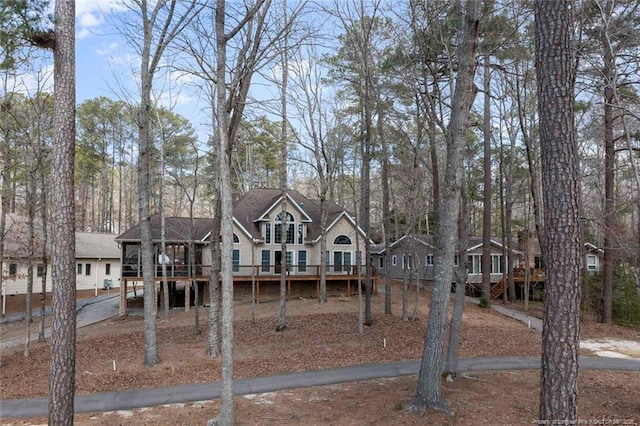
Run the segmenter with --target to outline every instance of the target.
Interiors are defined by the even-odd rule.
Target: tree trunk
[[[483,164],[484,181],[483,198],[483,243],[481,269],[482,267],[482,290],[481,297],[485,303],[482,303],[481,306],[489,307],[491,302],[491,243],[492,191],[491,158],[491,116],[490,93],[490,56],[489,52],[485,52],[484,57],[484,106],[483,145],[484,149]]]
[[[217,83],[216,81],[217,97],[216,105],[217,117],[218,154],[220,179],[221,231],[222,240],[221,249],[222,307],[222,324],[221,329],[222,341],[221,352],[222,356],[221,377],[222,385],[220,411],[217,417],[208,423],[229,426],[234,425],[233,384],[233,338],[234,334],[233,317],[233,275],[232,266],[233,244],[233,228],[232,185],[230,177],[230,167],[231,149],[228,130],[229,122],[226,101],[226,49],[227,37],[225,33],[225,0],[217,0],[215,16]]]
[[[465,297],[465,290],[468,274],[466,262],[460,260],[455,275],[456,282],[454,307],[451,319],[448,346],[444,372],[453,377],[457,376],[458,368],[458,352],[464,307]],[[459,259],[465,259],[466,254],[469,246],[470,228],[469,200],[466,182],[463,181],[461,188],[461,198],[458,231],[459,246],[458,253]]]
[[[160,264],[162,276],[163,310],[163,321],[168,323],[169,317],[170,302],[169,299],[169,290],[167,276],[167,263],[173,259],[168,259],[166,253],[166,224],[164,208],[164,184],[165,162],[165,141],[163,136],[160,141],[160,178],[159,201],[160,218],[161,222],[160,227],[161,240],[160,245]]]
[[[384,284],[385,292],[384,311],[386,315],[392,315],[391,290],[391,278],[387,272],[389,265],[387,265],[389,258],[388,254],[390,251],[390,228],[391,224],[390,215],[390,207],[389,170],[389,161],[388,144],[384,132],[384,120],[382,100],[379,92],[377,98],[377,128],[378,138],[381,144],[382,156],[382,168],[381,172],[383,200],[382,201],[382,215],[385,250],[385,265]]]
[[[2,293],[2,308],[1,315],[5,317],[5,302],[6,304],[5,283],[3,273],[5,263],[4,250],[4,242],[6,227],[6,216],[9,210],[10,198],[11,197],[10,184],[11,165],[10,156],[10,149],[11,143],[8,123],[9,111],[11,107],[10,99],[6,99],[8,74],[5,74],[3,81],[4,85],[3,89],[5,94],[0,105],[0,119],[3,121],[2,126],[3,133],[2,154],[3,161],[2,166],[2,182],[0,190],[0,238],[4,239],[0,247],[0,290]]]
[[[455,242],[458,236],[457,221],[459,210],[460,187],[462,183],[463,152],[470,111],[477,89],[473,83],[473,77],[475,70],[475,53],[477,44],[480,10],[480,2],[476,0],[468,0],[461,14],[460,27],[461,42],[459,54],[459,70],[453,97],[451,119],[447,136],[447,164],[439,218],[437,229],[434,274],[434,282],[423,354],[418,379],[416,394],[407,408],[422,412],[429,407],[447,412],[451,412],[442,396],[441,377],[443,370],[443,353],[448,304],[453,272],[453,263],[455,252]]]
[[[156,295],[153,266],[153,251],[149,209],[151,185],[150,158],[151,154],[150,127],[151,93],[154,69],[150,69],[150,63],[153,22],[149,20],[146,1],[141,3],[141,11],[143,22],[143,42],[141,58],[141,101],[138,113],[138,166],[137,170],[138,182],[138,217],[140,225],[141,239],[141,259],[143,279],[144,317],[144,364],[148,366],[156,364],[160,362],[157,346]]]
[[[281,53],[282,61],[281,113],[281,154],[280,163],[281,170],[280,181],[282,193],[281,228],[281,267],[280,284],[279,313],[276,331],[282,331],[287,329],[286,320],[287,280],[288,269],[289,267],[287,260],[287,240],[289,231],[288,227],[287,212],[287,128],[288,124],[287,119],[287,100],[288,72],[288,35],[284,34],[284,47]],[[285,24],[287,20],[286,0],[283,3],[283,17]]]
[[[76,284],[75,251],[74,176],[75,115],[75,5],[73,0],[58,0],[55,5],[54,88],[56,95],[54,99],[54,142],[52,156],[52,189],[52,227],[57,231],[53,234],[52,245],[53,317],[52,322],[51,356],[49,374],[49,390],[48,423],[55,425],[72,425],[74,412],[76,337]]]
[[[535,0],[535,25],[538,102],[546,244],[546,292],[542,339],[542,359],[539,419],[545,422],[573,422],[577,420],[577,401],[580,297],[581,251],[581,236],[579,194],[579,175],[578,148],[575,135],[573,110],[575,77],[571,44],[573,23],[573,2],[554,2]]]
[[[221,203],[219,191],[219,178],[214,185],[215,211],[211,236],[211,250],[212,262],[209,281],[210,290],[209,293],[210,298],[209,317],[208,342],[206,354],[211,357],[218,357],[220,349],[220,277],[221,261],[220,244],[221,222]]]
[[[48,273],[48,266],[49,262],[48,255],[48,224],[47,193],[48,193],[46,185],[45,167],[40,167],[40,184],[41,190],[40,195],[41,201],[41,205],[42,239],[42,259],[43,273],[41,279],[40,312],[39,331],[38,342],[43,344],[46,340],[45,336],[46,308],[46,294],[47,290],[46,286]]]
[[[604,232],[603,277],[601,319],[602,323],[612,323],[613,286],[616,260],[616,225],[615,194],[615,155],[614,124],[614,109],[613,105],[615,101],[614,92],[614,60],[611,49],[607,49],[606,34],[603,34],[604,54],[604,142],[604,187],[605,191],[604,210]]]
[[[33,270],[34,244],[35,235],[34,230],[35,225],[37,181],[36,177],[37,169],[32,163],[29,168],[29,179],[26,196],[27,206],[27,218],[28,222],[27,239],[27,249],[28,247],[27,262],[28,271],[27,278],[27,284],[25,326],[25,338],[23,356],[29,357],[29,347],[31,338],[32,306],[34,278]],[[30,153],[31,161],[37,156]]]

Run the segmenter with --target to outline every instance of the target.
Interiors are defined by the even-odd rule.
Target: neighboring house
[[[405,235],[391,244],[389,248],[391,258],[389,264],[389,272],[392,279],[416,278],[423,282],[432,282],[434,269],[434,243],[432,235]],[[468,273],[468,283],[479,283],[482,279],[482,237],[470,237],[469,246],[467,251]],[[504,262],[504,248],[501,241],[496,238],[491,238],[491,282],[495,283],[503,279]],[[372,252],[374,264],[380,272],[384,274],[385,260],[385,251],[384,246],[378,245]],[[514,268],[522,257],[522,252],[513,249]],[[458,265],[458,255],[454,259],[454,266]]]
[[[95,290],[106,289],[119,287],[119,279],[121,274],[120,251],[115,240],[116,234],[76,232],[75,236],[76,246],[76,288],[78,291],[85,290]]]
[[[604,253],[605,251],[590,243],[585,243],[584,245],[585,255],[584,270],[586,274],[591,275],[595,274],[600,272]]]
[[[91,290],[96,294],[105,287],[105,283],[113,287],[118,287],[120,274],[120,252],[112,234],[85,233],[77,232],[75,236],[76,252],[76,291]],[[29,269],[28,254],[29,250],[27,238],[28,232],[28,222],[25,217],[14,215],[7,215],[6,234],[3,238],[4,250],[3,271],[3,286],[2,291],[3,297],[26,294]],[[44,271],[43,250],[44,246],[41,226],[39,222],[34,225],[34,240],[31,266],[33,271],[33,293],[40,293],[41,287],[41,281]],[[52,280],[51,267],[51,241],[48,241],[46,281],[46,291],[50,293]]]
[[[392,279],[400,280],[406,278],[419,280],[425,283],[431,283],[433,279],[434,244],[432,235],[405,235],[391,244],[389,248],[390,259],[388,272]],[[540,246],[536,238],[531,235],[528,241],[522,232],[519,237],[515,242],[517,249],[512,249],[512,264],[510,269],[514,275],[514,282],[522,284],[525,278],[526,253],[528,253],[531,283],[544,285],[544,265],[541,259],[541,253]],[[491,273],[492,293],[494,297],[500,296],[504,288],[503,279],[509,271],[504,269],[506,263],[504,259],[505,249],[500,238],[491,237]],[[475,285],[482,283],[482,256],[483,248],[482,237],[471,237],[467,254],[468,276],[467,282]],[[603,250],[590,243],[585,243],[584,262],[586,274],[594,274],[599,272],[601,267]],[[372,251],[372,261],[380,273],[385,273],[385,250],[384,245],[376,245]],[[458,255],[454,260],[454,265],[458,266]]]
[[[310,199],[295,190],[287,190],[284,197],[281,189],[253,189],[236,202],[233,209],[233,270],[235,282],[250,282],[254,276],[260,282],[277,281],[281,271],[282,252],[281,241],[286,232],[286,251],[287,275],[290,282],[306,280],[314,283],[318,280],[321,261],[321,225],[319,201]],[[211,263],[211,232],[214,220],[206,218],[193,219],[193,230],[190,235],[191,220],[186,218],[165,217],[167,277],[185,280],[192,278],[207,285]],[[332,202],[328,207],[326,242],[326,265],[328,279],[349,279],[357,274],[357,266],[364,264],[363,254],[366,242],[364,232],[358,228],[352,216]],[[142,277],[140,259],[140,225],[138,224],[116,238],[121,247],[123,263],[123,283],[140,281]],[[154,248],[154,269],[157,281],[161,280],[162,270],[160,215],[152,215],[151,220],[151,231]],[[193,241],[193,251],[189,247],[189,241]],[[283,215],[283,204],[287,206]]]

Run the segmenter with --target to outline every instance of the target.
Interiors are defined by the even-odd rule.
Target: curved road
[[[415,374],[419,371],[420,361],[406,361],[393,363],[370,364],[244,379],[234,381],[234,394],[239,395],[269,392],[287,389],[334,384],[355,381],[393,377]],[[131,409],[177,403],[216,399],[221,396],[221,383],[212,382],[130,391],[95,393],[75,396],[75,412],[99,412]],[[523,370],[540,368],[540,357],[483,357],[479,358],[460,359],[458,368],[458,372],[500,370]],[[0,418],[20,418],[46,416],[48,409],[48,398],[34,398],[32,399],[0,400]],[[83,315],[82,325],[101,321],[117,314],[118,298],[106,298],[83,306],[78,312],[78,322],[80,327],[80,315]],[[580,357],[580,369],[640,371],[640,359],[630,359],[595,357]],[[499,312],[520,320],[535,328],[538,320],[518,312],[503,312],[503,307]],[[8,347],[8,341],[4,341],[0,347]],[[19,338],[18,345],[23,342]]]

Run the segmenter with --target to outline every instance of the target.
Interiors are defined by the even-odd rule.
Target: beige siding
[[[263,250],[268,250],[270,255],[270,265],[275,264],[275,252],[281,250],[281,243],[275,243],[275,224],[272,220],[271,231],[271,243],[261,243],[252,246],[250,239],[241,229],[234,225],[234,232],[238,237],[241,243],[234,243],[234,249],[240,249],[240,263],[242,269],[238,272],[242,275],[250,274],[250,264],[261,265]],[[358,234],[352,223],[343,217],[329,230],[327,238],[327,248],[331,256],[330,263],[332,263],[334,251],[351,252],[351,263],[355,264],[356,250],[360,250],[364,255],[365,247],[365,241],[360,235],[359,240],[359,248],[356,249],[356,239]],[[301,222],[302,218],[298,210],[290,211],[294,219],[294,229],[297,234],[293,244],[287,244],[287,251],[292,252],[292,264],[297,265],[300,251],[307,251],[307,266],[319,265],[321,257],[319,240],[313,244],[298,244],[297,230],[300,223],[304,225],[304,240],[307,234],[307,222]],[[346,235],[351,239],[352,245],[333,245],[335,238],[341,235]],[[270,216],[274,219],[279,207],[275,207]],[[261,230],[264,230],[264,224],[261,224]]]
[[[104,284],[103,279],[112,279],[112,288],[119,288],[120,268],[120,259],[101,260],[95,259],[78,259],[75,264],[76,272],[76,290],[101,290]],[[26,265],[18,264],[18,274],[14,277],[7,277],[3,282],[6,295],[26,294],[27,290],[27,277],[28,269]],[[41,277],[37,277],[37,266],[33,265],[34,277],[34,293],[40,293]],[[47,292],[51,292],[51,266],[49,263],[47,274]],[[90,276],[86,276],[86,265],[91,263]],[[77,267],[78,263],[82,263],[82,274],[77,274]],[[107,276],[105,272],[107,263],[110,263],[110,275]],[[8,273],[8,262],[5,268]]]

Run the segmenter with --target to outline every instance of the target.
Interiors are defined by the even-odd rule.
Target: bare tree
[[[448,373],[449,377],[455,377],[458,372],[458,353],[460,338],[460,332],[462,324],[462,318],[464,309],[466,284],[468,275],[466,257],[469,244],[470,230],[469,198],[468,195],[467,184],[463,178],[463,183],[461,187],[461,203],[458,226],[459,241],[458,256],[460,260],[457,268],[455,272],[455,296],[454,307],[451,318],[449,337],[445,367],[445,373]]]
[[[482,260],[482,289],[481,296],[484,302],[483,306],[490,306],[491,300],[491,247],[492,187],[491,160],[491,111],[490,98],[491,94],[490,53],[487,49],[483,56],[484,79],[483,80],[484,85],[483,92],[484,102],[483,143],[484,152],[483,159],[483,220],[482,235],[483,239]]]
[[[260,42],[266,15],[270,5],[270,0],[258,0],[247,10],[239,21],[227,32],[225,28],[226,18],[226,7],[225,0],[217,0],[215,8],[215,30],[216,38],[215,83],[216,95],[215,106],[217,126],[216,134],[219,171],[221,218],[221,268],[222,298],[221,321],[222,389],[220,411],[217,417],[208,421],[208,425],[234,425],[233,388],[233,270],[232,264],[233,246],[233,208],[231,174],[230,168],[232,145],[243,112],[248,91],[260,52]],[[238,62],[232,77],[229,95],[227,89],[227,45],[247,25],[249,30],[243,54],[237,58]]]
[[[125,32],[125,36],[132,45],[137,47],[141,55],[140,76],[141,99],[137,117],[138,131],[138,212],[141,234],[141,249],[144,297],[145,335],[145,346],[144,361],[145,365],[153,365],[160,362],[157,346],[156,295],[153,266],[153,252],[150,222],[150,158],[152,145],[150,133],[151,94],[155,73],[167,47],[190,21],[196,10],[197,1],[179,2],[175,0],[165,0],[157,2],[151,6],[147,0],[135,0],[130,7],[140,15],[142,30],[142,40],[136,39],[137,31]]]
[[[55,97],[54,102],[54,132],[53,163],[57,165],[52,171],[52,185],[55,189],[52,196],[52,226],[56,231],[52,237],[52,261],[53,307],[51,357],[49,375],[49,424],[62,425],[72,425],[74,412],[76,337],[76,320],[75,315],[76,299],[75,249],[74,176],[75,113],[75,2],[71,0],[58,0],[55,5],[54,82]]]
[[[546,252],[545,310],[543,324],[539,419],[545,422],[574,422],[577,418],[577,401],[580,297],[581,253],[581,236],[577,147],[574,125],[574,57],[571,50],[574,4],[570,1],[551,2],[542,0],[535,0],[535,26],[538,105],[540,128],[542,179],[545,224]]]
[[[287,146],[288,142],[287,133],[288,128],[287,103],[287,94],[289,74],[289,54],[288,50],[289,36],[286,32],[283,35],[283,47],[281,51],[282,80],[280,88],[281,92],[281,110],[280,159],[280,183],[282,194],[281,198],[282,200],[280,231],[281,241],[281,259],[280,282],[279,307],[278,323],[276,327],[276,331],[282,331],[287,329],[286,318],[287,282],[288,269],[287,242],[294,230],[289,228],[287,208]],[[286,0],[283,0],[283,20],[286,25],[287,17],[287,5]]]
[[[473,81],[475,70],[475,55],[480,17],[480,2],[476,0],[467,0],[464,6],[459,3],[460,17],[460,25],[459,32],[460,42],[458,58],[459,62],[457,78],[452,103],[452,114],[447,137],[447,164],[444,183],[444,189],[439,210],[440,214],[437,227],[434,272],[434,282],[424,348],[415,396],[408,406],[409,409],[422,412],[429,407],[451,413],[442,395],[441,380],[444,365],[443,358],[444,337],[447,317],[447,310],[452,279],[455,250],[455,241],[458,235],[457,221],[459,210],[460,188],[462,182],[463,150],[465,146],[465,136],[468,125],[470,110],[477,91]]]

